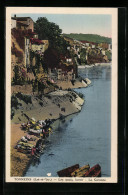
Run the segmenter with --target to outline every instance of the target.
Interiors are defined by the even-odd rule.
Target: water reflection
[[[100,66],[87,67],[79,69],[79,74],[84,77],[86,76],[87,78],[94,79],[105,79],[107,80],[111,78],[111,68],[110,64],[109,66],[102,66],[98,65]]]

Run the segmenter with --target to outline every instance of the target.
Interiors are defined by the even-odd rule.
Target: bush
[[[54,87],[58,89],[60,87],[58,85],[54,85]]]
[[[11,120],[12,120],[15,114],[15,112],[12,108],[11,110]]]
[[[45,94],[45,98],[46,97],[49,99],[51,99],[51,96],[47,94]]]
[[[40,106],[43,106],[43,103],[41,102],[39,102]]]
[[[83,99],[84,95],[82,93],[78,93],[79,97]]]
[[[23,93],[19,92],[16,94],[16,97],[20,99],[21,100],[23,100],[27,105],[28,103],[32,104],[31,96],[29,95],[21,94]]]
[[[13,95],[11,97],[11,109],[13,106],[16,110],[18,107],[18,102],[17,98]]]

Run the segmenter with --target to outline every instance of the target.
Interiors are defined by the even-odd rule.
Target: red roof
[[[41,45],[39,44],[44,44],[43,41],[42,41],[39,39],[34,38],[30,38],[30,40],[32,44],[36,44]]]
[[[30,32],[32,33],[31,34],[36,35],[38,34],[34,32]]]
[[[87,41],[80,41],[83,43],[89,43],[95,45],[98,43]]]

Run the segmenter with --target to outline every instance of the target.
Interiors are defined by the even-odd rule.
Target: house
[[[95,47],[96,46],[92,44],[92,48],[94,49]]]
[[[66,58],[66,62],[69,63],[73,62],[72,61],[72,58]]]
[[[102,55],[105,55],[105,50],[100,51],[102,52]]]
[[[11,18],[11,29],[16,28],[16,19],[15,18]]]
[[[28,68],[30,64],[30,51],[29,53],[30,47],[30,39],[26,36],[25,38],[24,36],[25,46],[24,51],[25,55],[25,59],[24,57],[25,62],[24,63],[26,68]]]
[[[48,49],[49,45],[49,41],[47,40],[42,40],[44,44],[44,51],[46,51]]]
[[[100,47],[104,49],[108,49],[108,43],[101,43],[97,45],[99,46],[97,47]]]
[[[112,49],[112,44],[108,44],[108,50],[111,51]]]
[[[48,68],[48,72],[49,78],[55,81],[57,81],[58,77],[58,71],[55,67],[54,69]]]
[[[25,24],[21,22],[17,21],[17,23],[16,28],[19,29],[23,30],[27,30],[28,26],[28,24]]]
[[[17,17],[15,14],[14,17],[11,18],[14,20],[16,20],[17,24],[16,23],[17,26],[15,27],[19,28],[21,25],[22,22],[22,26],[23,28],[23,24],[27,26],[26,27],[27,31],[29,29],[31,29],[33,33],[34,29],[34,23],[32,19],[30,18],[32,17]]]
[[[33,38],[30,38],[30,43],[31,43],[30,45],[30,49],[35,52],[36,51],[40,53],[40,54],[44,52],[44,44],[42,40]]]

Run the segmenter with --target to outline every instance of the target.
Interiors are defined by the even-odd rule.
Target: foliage
[[[83,99],[84,97],[84,95],[83,94],[79,92],[79,94],[78,92],[79,97]]]
[[[112,59],[112,55],[111,51],[106,50],[105,54],[107,55],[109,61],[113,60]]]
[[[18,108],[18,101],[16,97],[14,96],[16,95],[12,95],[11,98],[11,109],[12,107],[16,109]]]
[[[25,70],[20,68],[17,64],[16,67],[15,65],[13,70],[14,72],[13,84],[16,85],[20,85],[25,84],[26,74]]]
[[[39,39],[44,40],[49,40],[49,47],[54,48],[55,48],[61,53],[65,53],[67,48],[67,43],[61,35],[62,31],[57,24],[48,21],[47,18],[43,17],[39,17],[35,23],[34,25],[35,31],[39,36]]]
[[[42,56],[39,56],[41,55],[31,50],[30,51],[30,63],[32,68],[31,68],[35,76],[37,75],[35,74],[40,72],[40,68],[45,69],[43,70],[47,71],[47,67],[44,62],[44,60]],[[32,66],[32,61],[35,56],[36,64],[35,66]],[[42,67],[40,67],[41,64]]]
[[[23,101],[27,104],[29,103],[32,104],[31,95],[27,95],[20,93],[22,92],[17,92],[19,93],[16,93],[16,97]]]
[[[45,51],[44,56],[44,62],[47,66],[47,67],[52,69],[53,68],[57,67],[60,61],[59,55],[57,51],[57,49],[49,48]]]
[[[23,60],[23,53],[20,51],[16,49],[18,48],[12,47],[11,50],[11,54],[16,56],[17,58],[18,56],[18,61],[20,64]]]
[[[13,109],[11,109],[11,120],[12,120],[15,114],[15,110]]]
[[[80,66],[81,64],[81,59],[79,58],[77,58],[77,61]]]
[[[49,98],[47,99],[52,99],[52,98],[49,94],[45,94],[45,97]]]
[[[57,89],[59,89],[59,86],[55,84],[54,83],[54,87]]]
[[[22,104],[18,102],[18,101],[17,97],[13,94],[11,97],[11,120],[12,120],[15,114],[15,109],[18,109],[18,106],[22,106]]]
[[[106,37],[94,34],[80,34],[82,33],[78,34],[72,33],[70,34],[63,34],[66,36],[70,38],[76,39],[81,41],[84,40],[97,43],[100,43],[104,42],[110,44],[112,40],[111,39],[111,38]]]
[[[40,101],[39,103],[41,107],[42,106],[43,108],[43,102]]]

